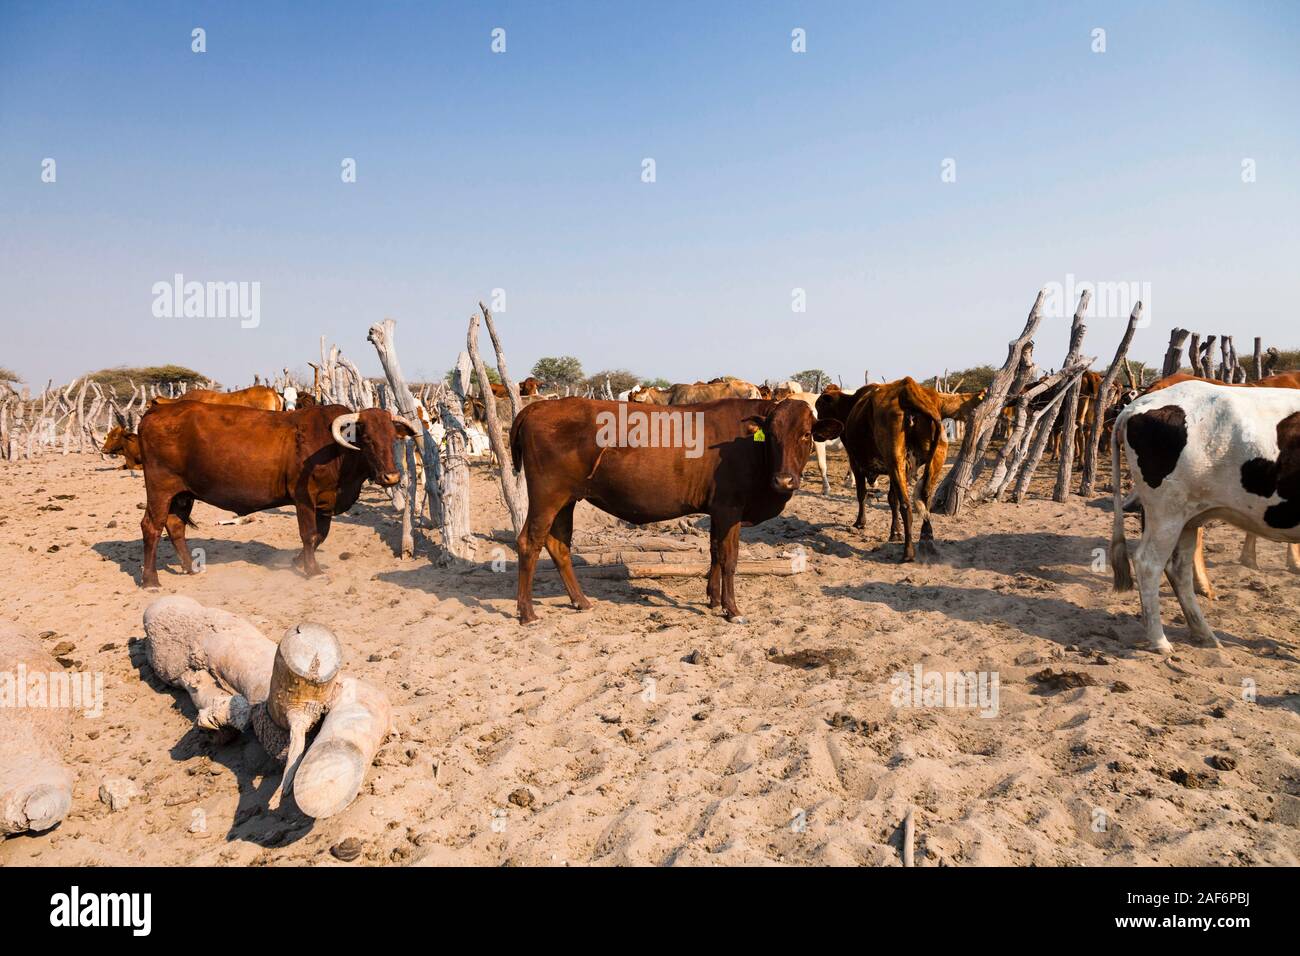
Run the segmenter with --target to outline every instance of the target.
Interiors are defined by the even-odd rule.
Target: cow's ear
[[[747,436],[753,436],[761,430],[764,420],[761,416],[750,416],[742,420],[742,426]]]
[[[839,437],[842,433],[843,427],[840,421],[833,419],[821,419],[813,427],[812,434],[814,441],[820,442],[829,441]]]

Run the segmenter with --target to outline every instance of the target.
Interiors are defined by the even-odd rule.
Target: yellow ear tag
[[[765,434],[761,428],[756,428],[756,429],[753,435],[753,440],[756,442],[765,442]]]

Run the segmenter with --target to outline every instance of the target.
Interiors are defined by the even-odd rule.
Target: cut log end
[[[335,815],[350,805],[360,792],[368,762],[358,746],[350,741],[335,739],[314,746],[301,763],[293,779],[293,794],[299,809],[308,816],[319,819]]]

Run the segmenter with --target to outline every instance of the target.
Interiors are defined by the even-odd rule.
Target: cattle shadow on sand
[[[169,757],[181,764],[206,759],[229,770],[235,779],[233,785],[227,781],[222,785],[237,787],[238,803],[225,838],[227,842],[244,841],[268,848],[288,846],[314,830],[315,821],[298,811],[290,796],[277,812],[267,807],[282,775],[283,767],[268,754],[250,731],[223,739],[220,735],[193,725],[197,713],[187,692],[160,681],[147,663],[144,638],[137,636],[128,642],[131,660],[142,682],[155,692],[171,695],[175,709],[192,725],[169,749]],[[184,826],[206,825],[206,819],[190,812],[201,808],[203,796],[178,807]]]
[[[304,576],[291,564],[302,548],[292,508],[277,508],[255,514],[284,518],[283,528],[268,528],[268,532],[284,540],[283,547],[258,540],[243,540],[221,536],[226,527],[210,521],[199,524],[187,534],[186,541],[192,551],[202,548],[205,564],[215,566],[242,562],[270,570],[290,570],[301,580]],[[355,525],[371,529],[382,542],[396,553],[400,543],[400,524],[392,518],[393,510],[387,499],[377,497],[376,503],[359,501],[347,512],[332,519],[335,525]],[[91,548],[100,556],[116,564],[120,570],[138,582],[143,558],[143,544],[139,535],[132,538],[97,542]],[[158,572],[176,577],[184,577],[176,551],[164,534],[157,556]],[[331,553],[340,540],[335,531],[319,549],[324,569],[328,573],[331,556],[337,561],[337,552]]]
[[[827,596],[847,598],[882,605],[900,612],[938,611],[950,619],[984,627],[1001,622],[1022,632],[1065,646],[1095,647],[1118,657],[1146,657],[1150,655],[1143,638],[1143,628],[1135,601],[1133,611],[1112,612],[1104,608],[1090,608],[1062,598],[980,588],[962,588],[944,584],[869,582],[862,585],[826,585],[822,590]],[[1237,636],[1216,627],[1216,633],[1225,646],[1237,645],[1259,653],[1275,642]],[[1190,636],[1184,624],[1169,632],[1176,647],[1206,649]]]
[[[513,560],[505,563],[501,571],[494,571],[483,565],[463,570],[440,568],[426,562],[419,566],[378,573],[376,579],[402,588],[422,591],[442,599],[455,599],[466,606],[513,619],[516,615],[515,602],[518,578],[517,565]],[[596,577],[585,571],[584,565],[575,564],[575,571],[587,596],[594,601],[619,606],[664,607],[708,617],[704,599],[705,575],[699,575],[700,597],[699,602],[680,601],[647,579],[628,580]],[[534,594],[537,599],[548,603],[548,610],[558,613],[582,614],[572,609],[558,572],[551,564],[539,565],[534,581]],[[509,602],[509,609],[494,607],[490,602]]]

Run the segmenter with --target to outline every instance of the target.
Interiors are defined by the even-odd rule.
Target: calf
[[[947,443],[942,426],[942,416],[936,395],[909,377],[889,384],[866,384],[851,396],[836,388],[825,391],[816,404],[819,420],[840,420],[844,425],[842,441],[848,455],[858,495],[858,514],[853,526],[864,529],[866,487],[883,474],[890,477],[891,526],[889,540],[904,540],[903,562],[915,561],[916,553],[912,536],[912,511],[914,507],[922,513],[920,548],[923,558],[937,557],[928,505],[946,456]],[[923,467],[926,476],[913,495],[909,487]],[[901,513],[903,530],[898,530]]]
[[[153,408],[140,419],[139,436],[147,499],[141,526],[144,545],[142,587],[157,588],[156,551],[161,532],[165,528],[187,574],[192,572],[191,556],[183,535],[196,499],[239,515],[294,504],[303,548],[293,562],[309,577],[320,573],[314,553],[328,533],[332,516],[350,510],[367,478],[387,488],[398,483],[400,476],[392,455],[395,441],[415,435],[411,426],[376,408],[354,413],[339,405],[317,406],[290,412],[275,412],[197,402],[178,402]]]
[[[129,431],[123,424],[117,424],[106,434],[104,442],[100,450],[101,454],[113,456],[121,455],[124,460],[120,470],[142,470],[139,439],[137,434]]]
[[[1112,436],[1112,477],[1114,488],[1114,518],[1110,555],[1116,591],[1128,591],[1134,582],[1125,536],[1119,452],[1122,443],[1133,479],[1134,495],[1143,508],[1144,528],[1134,558],[1147,638],[1154,651],[1171,651],[1160,621],[1159,592],[1161,572],[1167,573],[1193,637],[1204,643],[1220,643],[1199,608],[1193,585],[1193,566],[1198,528],[1209,519],[1222,519],[1261,537],[1288,542],[1300,542],[1300,392],[1276,388],[1237,389],[1198,381],[1186,381],[1136,399],[1119,415]]]
[[[529,500],[528,516],[518,538],[519,566],[517,608],[522,624],[536,620],[531,594],[537,559],[543,544],[553,559],[573,605],[581,611],[591,606],[578,584],[569,555],[575,504],[582,500],[635,525],[700,513],[709,514],[711,558],[707,594],[710,608],[721,606],[727,619],[743,624],[733,591],[741,525],[753,525],[779,515],[798,487],[813,442],[834,438],[841,430],[837,422],[816,421],[806,403],[729,399],[678,410],[574,397],[530,405],[511,423],[510,446],[514,471],[524,468]],[[622,415],[628,440],[611,442],[608,426]],[[635,427],[642,437],[632,442]]]

